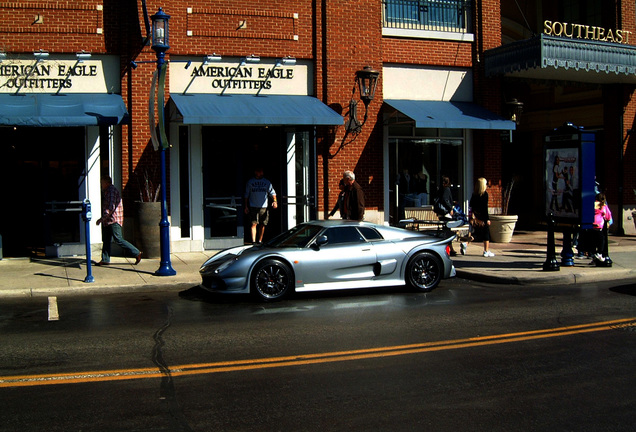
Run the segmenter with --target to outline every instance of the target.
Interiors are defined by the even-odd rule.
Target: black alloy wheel
[[[437,287],[441,280],[443,266],[438,256],[428,252],[421,252],[413,256],[409,262],[406,271],[406,282],[410,287],[423,292],[427,292],[431,291]]]
[[[252,273],[251,283],[252,293],[264,301],[271,301],[281,299],[289,290],[291,286],[293,274],[289,266],[282,262],[274,259],[267,259],[257,264]]]

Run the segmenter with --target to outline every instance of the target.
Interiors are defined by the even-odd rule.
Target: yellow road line
[[[156,368],[127,369],[84,372],[10,376],[0,377],[0,388],[96,382],[138,379],[161,378],[168,374],[173,377],[180,376],[239,371],[356,360],[386,357],[499,344],[564,336],[609,330],[619,325],[634,322],[636,318],[623,319],[549,329],[478,337],[461,339],[365,349],[267,358],[230,361],[173,366],[165,373]]]

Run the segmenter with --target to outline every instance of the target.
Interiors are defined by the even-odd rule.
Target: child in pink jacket
[[[612,215],[610,210],[606,203],[606,198],[604,193],[600,193],[596,195],[595,208],[595,212],[593,226],[594,226],[595,246],[595,252],[594,258],[600,261],[604,261],[603,253],[605,246],[605,233],[603,232],[606,222],[607,222],[609,226],[609,221],[612,220]]]

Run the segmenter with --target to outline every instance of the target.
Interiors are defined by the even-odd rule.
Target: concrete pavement
[[[217,251],[174,253],[171,257],[172,265],[178,275],[166,277],[155,276],[154,272],[159,268],[160,259],[143,259],[138,266],[133,266],[134,258],[113,257],[111,265],[102,267],[92,266],[93,283],[84,282],[87,274],[86,263],[84,257],[52,258],[17,258],[0,260],[0,298],[17,297],[81,295],[89,294],[141,292],[162,290],[167,291],[180,291],[198,284],[200,280],[198,271],[202,263]],[[614,265],[610,268],[592,266],[589,259],[576,260],[573,267],[561,267],[560,271],[543,271],[542,267],[546,259],[546,244],[547,234],[543,232],[515,232],[511,244],[493,243],[490,249],[496,256],[488,259],[482,256],[482,243],[471,243],[466,255],[453,257],[459,278],[495,283],[522,285],[537,284],[573,284],[605,280],[622,280],[636,277],[636,236],[610,236],[609,250]],[[555,233],[557,259],[560,261],[562,238],[561,233]],[[458,252],[460,246],[455,243]]]

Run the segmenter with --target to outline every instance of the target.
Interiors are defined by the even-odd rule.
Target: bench
[[[424,206],[422,207],[405,207],[405,218],[404,222],[406,223],[405,228],[418,231],[433,230],[441,230],[444,226],[444,222],[439,220],[438,216],[433,210],[433,206]]]
[[[414,207],[405,207],[405,219],[399,223],[405,227],[404,228],[419,231],[430,231],[432,230],[440,232],[448,230],[449,231],[457,233],[464,231],[468,234],[469,227],[468,223],[458,227],[447,227],[448,221],[439,220],[438,215],[433,211],[433,206]]]

